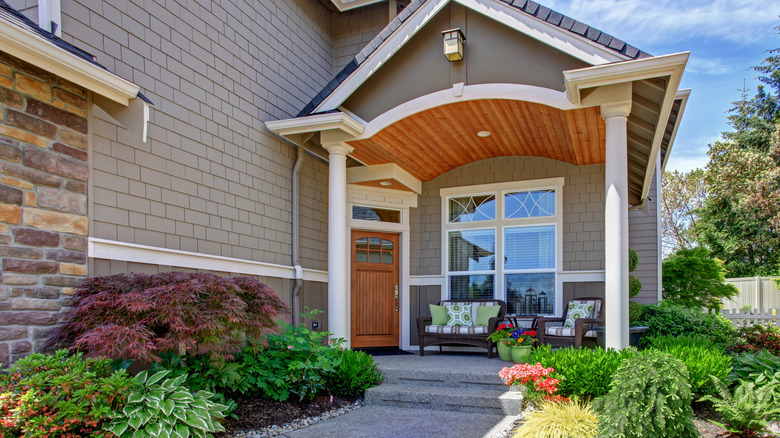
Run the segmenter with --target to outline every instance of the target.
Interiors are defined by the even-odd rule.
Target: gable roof
[[[504,3],[528,15],[578,36],[592,41],[630,59],[635,59],[651,57],[651,55],[593,27],[578,21],[530,0],[491,0],[491,1]],[[317,107],[353,73],[383,43],[411,16],[429,0],[414,0],[405,8],[348,63],[295,117],[303,117],[314,114]]]

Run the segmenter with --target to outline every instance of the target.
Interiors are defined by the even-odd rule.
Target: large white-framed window
[[[442,209],[443,270],[446,274],[446,296],[451,299],[494,298],[506,300],[509,314],[533,314],[546,315],[555,314],[562,301],[557,275],[561,268],[562,248],[562,196],[563,178],[546,179],[441,189]]]

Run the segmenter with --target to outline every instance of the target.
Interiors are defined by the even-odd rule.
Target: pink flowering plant
[[[544,368],[539,362],[535,365],[529,364],[517,364],[512,367],[505,367],[499,372],[499,376],[506,384],[511,386],[515,385],[524,387],[526,396],[531,399],[539,398],[551,401],[561,401],[566,399],[556,394],[560,380],[549,376],[555,371],[550,367]]]
[[[510,332],[508,337],[501,339],[501,342],[508,346],[532,346],[535,341],[536,343],[536,336],[537,334],[535,330],[525,329],[521,327],[517,327]]]

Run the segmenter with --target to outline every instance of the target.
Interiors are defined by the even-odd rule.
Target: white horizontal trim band
[[[91,258],[104,259],[166,266],[208,270],[286,279],[295,279],[295,268],[290,266],[259,262],[248,260],[150,246],[90,237],[87,255]],[[326,271],[303,269],[303,281],[327,282],[328,276]]]
[[[605,272],[602,270],[596,270],[594,271],[563,271],[557,273],[558,278],[563,282],[592,282],[605,281]],[[445,275],[419,275],[417,276],[410,276],[410,286],[426,286],[445,285]]]

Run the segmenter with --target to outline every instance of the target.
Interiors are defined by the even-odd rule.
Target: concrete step
[[[451,371],[452,370],[418,370],[388,369],[380,367],[380,370],[384,376],[384,384],[417,385],[428,387],[442,387],[468,389],[479,389],[501,391],[506,391],[508,388],[499,377],[497,373],[491,372],[482,373]]]
[[[502,415],[519,415],[522,411],[522,397],[520,392],[503,390],[489,389],[472,389],[426,386],[419,384],[408,385],[384,383],[378,386],[368,389],[365,394],[365,405],[392,406],[421,409]]]

